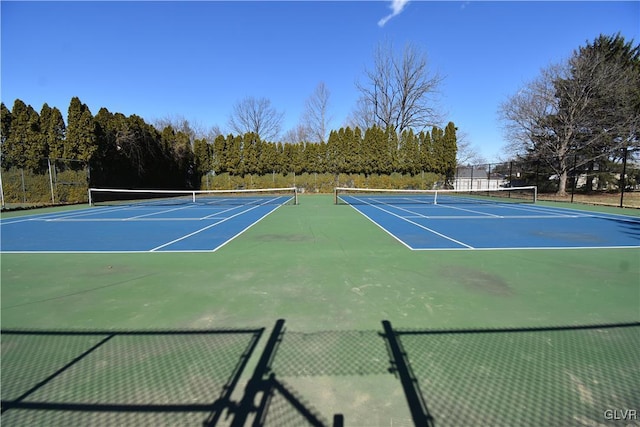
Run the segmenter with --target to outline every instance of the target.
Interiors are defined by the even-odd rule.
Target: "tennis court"
[[[613,248],[640,248],[640,219],[631,216],[580,211],[572,209],[535,205],[534,192],[526,197],[512,197],[512,191],[487,191],[467,192],[445,191],[440,192],[396,191],[337,189],[335,198],[337,203],[349,204],[387,233],[412,250],[501,249]],[[512,189],[520,196],[524,193],[518,189]]]
[[[175,200],[110,203],[100,206],[3,213],[1,230],[2,324],[2,425],[115,425],[410,426],[537,426],[636,425],[640,399],[640,249],[638,245],[638,211],[589,206],[578,209],[557,203],[460,203],[377,200],[337,206],[330,195],[301,195],[298,205],[291,202]],[[521,223],[509,232],[507,250],[494,237],[491,250],[439,250],[440,238],[412,221],[481,249],[483,245],[469,236],[499,232],[482,224],[505,224],[504,220]],[[550,233],[552,223],[573,247],[516,248],[512,234]],[[608,233],[621,233],[611,245],[576,240],[576,233],[593,233],[592,226],[582,220],[614,224]],[[396,227],[430,242],[429,250],[409,250]],[[458,236],[465,224],[474,225]]]
[[[35,215],[0,221],[2,228],[2,252],[129,252],[182,251],[215,251],[282,205],[288,203],[295,203],[295,194],[257,194],[253,192],[217,193],[203,191],[202,198],[195,199],[196,192],[184,193],[177,192],[178,197],[171,197],[155,198],[156,194],[147,192],[129,193],[123,199],[108,200],[107,205],[93,207],[72,212]],[[146,196],[136,200],[131,199],[131,194]]]

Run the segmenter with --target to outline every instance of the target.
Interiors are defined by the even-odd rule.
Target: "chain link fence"
[[[14,167],[0,168],[0,190],[2,209],[6,210],[79,203],[87,203],[88,199],[89,173],[89,168],[86,162],[76,160],[47,158],[41,160],[42,169],[38,170]]]
[[[455,189],[467,190],[474,189],[493,189],[509,187],[538,186],[538,200],[546,200],[615,206],[633,208],[640,208],[640,161],[636,160],[629,151],[614,159],[602,159],[586,161],[578,156],[567,157],[567,170],[565,194],[559,194],[560,179],[554,159],[516,160],[498,163],[461,166],[457,167],[453,185]]]

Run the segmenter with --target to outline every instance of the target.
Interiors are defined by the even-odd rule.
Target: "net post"
[[[338,187],[335,187],[334,190],[334,204],[337,205],[338,203]]]
[[[437,205],[438,203],[438,199],[437,201],[438,195],[438,191],[437,189],[434,193],[434,205]]]
[[[298,191],[297,187],[298,186],[294,187],[294,205],[298,205],[299,204],[298,195]]]
[[[534,186],[533,189],[534,190],[533,201],[534,204],[537,203],[537,186]]]
[[[92,200],[92,196],[91,194],[92,188],[88,188],[88,202],[89,206],[93,206]]]
[[[192,191],[192,201],[195,205],[196,201],[196,192],[194,191]]]

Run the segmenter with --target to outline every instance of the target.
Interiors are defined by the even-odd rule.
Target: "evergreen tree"
[[[286,162],[284,166],[286,166],[282,173],[292,172],[297,175],[302,173],[303,169],[302,167],[303,163],[303,143],[289,143],[284,145],[284,151],[283,155]]]
[[[404,174],[415,175],[421,171],[420,153],[418,140],[412,130],[410,129],[402,132],[400,136],[400,140],[398,153],[399,163],[399,171]]]
[[[384,166],[382,173],[389,174],[393,172],[397,172],[399,170],[398,147],[398,137],[396,132],[393,127],[387,127],[385,131],[385,135],[386,149],[388,156],[389,161],[387,165]]]
[[[277,152],[277,167],[276,171],[282,173],[282,174],[286,174],[289,169],[288,163],[288,159],[285,158],[284,147],[285,144],[279,142],[276,144]]]
[[[227,164],[226,169],[231,175],[240,176],[244,174],[242,167],[242,137],[230,134],[227,136],[226,147],[226,156]]]
[[[28,114],[29,118],[27,132],[27,138],[23,141],[26,145],[26,149],[25,153],[26,157],[25,162],[25,166],[33,171],[40,173],[47,169],[48,148],[45,142],[45,138],[42,132],[40,124],[40,115],[30,106],[28,106]]]
[[[209,144],[206,139],[202,138],[203,139],[196,139],[194,142],[194,147],[193,147],[195,162],[195,169],[197,173],[198,178],[205,176],[211,169],[212,158],[211,157],[212,151]]]
[[[95,117],[96,133],[96,151],[90,162],[90,185],[97,187],[117,187],[126,186],[126,179],[122,171],[121,158],[116,147],[116,135],[117,129],[115,116],[105,108],[101,108]],[[64,145],[60,158],[64,155]]]
[[[35,171],[41,170],[47,162],[42,162],[46,158],[47,153],[40,130],[39,116],[30,105],[26,105],[23,101],[16,99],[11,114],[11,124],[10,131],[3,144],[3,149],[4,163],[6,167],[14,166],[21,168],[28,168]]]
[[[361,130],[359,127],[355,127],[353,131],[353,142],[350,147],[353,147],[354,153],[353,157],[354,159],[351,169],[354,173],[359,174],[363,172],[365,160],[364,161],[363,146],[363,135]]]
[[[178,145],[178,139],[176,130],[170,125],[163,127],[160,138],[160,144],[162,148],[163,156],[166,160],[166,167],[165,178],[163,186],[174,188],[183,187],[183,180],[178,178],[181,174],[180,168],[176,154],[176,148]],[[176,181],[181,183],[176,185]]]
[[[364,158],[363,171],[366,175],[386,173],[390,173],[391,158],[391,154],[388,148],[384,131],[379,127],[374,125],[366,130],[363,139],[363,156]]]
[[[444,157],[443,160],[444,173],[448,182],[452,182],[455,175],[456,165],[457,147],[456,128],[453,122],[449,122],[445,128],[442,140]]]
[[[255,174],[259,173],[258,165],[260,156],[259,147],[259,138],[257,134],[250,132],[248,132],[243,135],[242,149],[243,155],[243,174]]]
[[[82,103],[78,97],[73,97],[68,110],[67,127],[67,131],[63,157],[69,159],[75,159],[85,161],[89,161],[97,149],[96,140],[96,131],[94,119],[87,105]]]
[[[420,148],[420,159],[421,165],[420,170],[424,172],[435,172],[435,167],[433,157],[433,148],[431,136],[429,131],[421,131],[418,137]]]
[[[173,184],[174,188],[194,188],[199,182],[199,177],[196,183],[194,179],[197,175],[194,169],[194,154],[191,145],[191,141],[189,135],[183,132],[176,132],[176,144],[174,148],[174,160],[177,167],[177,175],[174,183]]]
[[[344,166],[344,161],[343,154],[340,147],[340,139],[338,131],[332,130],[330,133],[327,144],[328,160],[328,172],[335,174],[339,174],[343,170]]]
[[[303,155],[303,171],[311,173],[317,173],[319,168],[318,165],[318,153],[319,143],[309,143],[305,145]]]
[[[5,143],[10,132],[11,126],[11,114],[10,110],[6,107],[4,103],[0,103],[0,166],[8,169],[9,165],[7,156],[6,151],[8,147]]]
[[[446,156],[444,142],[443,140],[444,136],[443,132],[439,127],[434,126],[431,131],[432,151],[432,172],[439,174],[444,174],[446,170]]]
[[[12,110],[8,113],[9,120],[6,119],[7,116],[3,113],[3,127],[2,164],[5,168],[16,167],[20,168],[24,167],[25,159],[25,146],[21,141],[26,135],[26,129],[28,121],[27,105],[22,101],[16,98]],[[9,132],[5,131],[6,122],[10,123]]]
[[[317,149],[316,172],[324,174],[329,172],[328,167],[328,162],[329,164],[328,158],[327,143],[324,142],[316,143]]]
[[[339,129],[339,150],[341,151],[344,162],[343,166],[340,172],[349,174],[358,173],[359,169],[359,148],[360,144],[354,131],[349,127]]]
[[[262,154],[260,158],[260,168],[263,174],[274,174],[280,171],[279,157],[277,143],[269,142],[264,144]]]
[[[227,139],[222,135],[218,135],[215,139],[213,145],[212,166],[212,170],[217,174],[228,172],[227,165],[226,153]]]
[[[64,151],[64,145],[66,128],[63,117],[60,111],[57,107],[51,108],[45,103],[42,108],[40,113],[41,131],[44,138],[44,142],[48,148],[48,154],[50,158],[57,159],[62,158]]]
[[[10,132],[11,126],[11,111],[6,107],[4,103],[0,103],[0,144],[4,144],[5,141]],[[3,149],[4,152],[4,146]]]

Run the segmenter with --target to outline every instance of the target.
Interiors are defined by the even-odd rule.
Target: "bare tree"
[[[544,161],[559,177],[558,194],[565,194],[569,167],[568,161],[572,143],[574,125],[570,123],[570,112],[566,112],[563,121],[567,122],[563,127],[559,120],[560,100],[556,95],[555,81],[568,79],[570,72],[566,63],[564,64],[552,65],[542,70],[538,77],[527,84],[500,106],[499,114],[505,123],[504,130],[509,142],[505,149],[513,156],[532,156],[539,160]],[[550,124],[550,119],[555,120],[554,124]]]
[[[206,134],[205,138],[208,142],[213,143],[217,137],[223,134],[222,130],[221,129],[218,125],[214,125],[209,128],[209,129]]]
[[[162,131],[165,127],[170,126],[177,132],[181,132],[189,136],[191,144],[197,139],[206,137],[208,133],[202,125],[196,121],[190,121],[182,115],[168,115],[162,118],[153,120],[153,124],[156,129]]]
[[[273,107],[270,100],[266,98],[261,98],[247,97],[235,104],[232,112],[229,118],[228,125],[231,130],[240,135],[251,132],[255,133],[262,141],[271,141],[276,140],[279,136],[281,131],[284,115]]]
[[[310,138],[309,128],[301,124],[300,124],[284,133],[282,137],[282,141],[286,143],[292,143],[309,142]]]
[[[392,128],[399,134],[406,129],[412,128],[418,131],[440,123],[442,119],[436,108],[436,96],[438,88],[443,79],[440,75],[431,72],[428,67],[426,55],[410,44],[406,45],[401,55],[396,55],[391,43],[382,43],[375,49],[373,70],[366,70],[366,82],[355,84],[361,94],[362,100],[366,105],[365,113],[371,111],[375,120],[375,124],[383,128]]]
[[[372,107],[362,95],[358,100],[355,107],[349,114],[345,122],[345,127],[348,126],[355,129],[357,127],[363,130],[373,127],[377,123]]]
[[[328,113],[330,93],[324,82],[320,82],[311,96],[307,100],[305,104],[305,109],[302,118],[302,125],[308,129],[308,135],[311,139],[311,142],[325,142],[329,131],[329,124],[332,118]]]
[[[559,177],[558,194],[565,194],[569,169],[579,167],[600,158],[610,156],[620,148],[628,145],[630,139],[634,139],[633,131],[638,125],[638,113],[632,109],[638,104],[630,88],[637,84],[632,73],[626,71],[624,64],[608,59],[607,55],[592,51],[576,51],[569,60],[542,70],[540,75],[500,106],[500,114],[505,123],[505,133],[510,142],[506,148],[511,154],[532,157],[546,163]]]
[[[469,141],[468,136],[465,132],[459,131],[456,134],[457,140],[456,165],[473,165],[486,164],[487,160],[479,153],[478,148]]]

